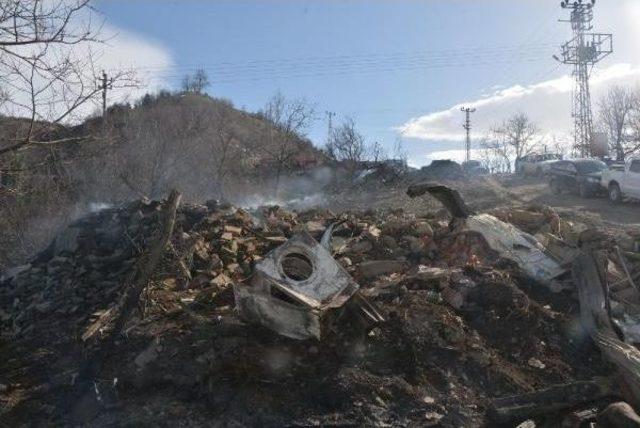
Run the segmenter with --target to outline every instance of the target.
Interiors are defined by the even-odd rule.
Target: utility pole
[[[329,144],[331,140],[332,128],[332,119],[335,115],[336,114],[335,112],[325,111],[325,113],[328,119],[328,129],[327,140],[327,144]]]
[[[100,87],[102,91],[102,105],[103,115],[102,113],[103,118],[106,117],[107,101],[107,90],[108,90],[113,88],[113,78],[109,79],[105,71],[103,69],[101,83]]]
[[[596,33],[589,33],[593,28],[593,8],[596,0],[580,0],[571,2],[567,0],[561,2],[561,8],[570,10],[570,19],[559,21],[570,23],[573,31],[573,38],[561,46],[561,59],[554,55],[555,59],[565,64],[573,65],[574,86],[572,108],[572,116],[574,120],[574,150],[580,153],[582,157],[591,155],[591,150],[593,134],[593,118],[591,104],[589,81],[589,76],[594,65],[613,52],[612,34]]]
[[[476,112],[476,108],[469,108],[461,107],[461,111],[465,113],[465,122],[463,127],[466,131],[465,154],[465,162],[469,162],[471,159],[471,136],[470,138],[471,125],[470,114]]]

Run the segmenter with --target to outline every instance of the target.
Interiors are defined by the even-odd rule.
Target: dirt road
[[[504,187],[523,203],[532,204],[541,204],[553,207],[559,211],[570,211],[591,219],[611,223],[627,225],[640,225],[640,204],[627,202],[619,205],[611,205],[605,196],[585,199],[577,195],[565,193],[558,195],[551,193],[546,182],[536,179],[509,178],[502,181]]]
[[[620,225],[640,227],[640,204],[626,202],[619,205],[612,205],[604,196],[584,199],[579,196],[565,193],[558,195],[552,194],[545,180],[533,178],[485,176],[467,180],[436,180],[459,191],[472,209],[478,212],[488,211],[494,208],[525,205],[546,205],[552,207],[567,218],[593,225]],[[412,199],[405,194],[408,183],[399,183],[395,188],[387,187],[378,187],[355,192],[346,192],[331,197],[327,196],[323,207],[338,211],[377,209],[390,210],[399,209],[418,214],[425,212],[443,210],[442,204],[428,196]]]

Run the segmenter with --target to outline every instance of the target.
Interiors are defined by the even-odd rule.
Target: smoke
[[[253,209],[263,206],[270,205],[276,205],[296,210],[303,210],[318,207],[326,206],[328,202],[327,199],[326,188],[333,182],[336,173],[329,167],[321,167],[301,174],[295,174],[283,177],[278,181],[278,186],[277,196],[275,196],[276,183],[275,179],[270,180],[264,184],[261,188],[254,192],[230,201],[234,204],[244,208]]]
[[[315,207],[321,207],[326,205],[326,196],[322,193],[317,193],[299,198],[284,199],[282,198],[269,198],[259,195],[252,195],[245,198],[238,205],[243,208],[250,209],[256,209],[262,206],[266,206],[275,205],[294,210],[306,210]]]
[[[101,202],[90,202],[88,205],[88,211],[91,213],[96,213],[109,208],[113,207],[113,205],[107,203]]]
[[[135,192],[122,192],[115,186],[97,186],[85,188],[77,199],[50,198],[46,200],[47,206],[40,205],[31,212],[16,212],[10,216],[19,221],[19,225],[10,229],[16,231],[15,242],[8,242],[6,248],[12,252],[3,251],[0,245],[0,270],[23,263],[44,249],[72,223],[81,218],[141,197]],[[293,173],[280,178],[276,197],[276,180],[272,178],[258,182],[252,179],[245,182],[232,182],[225,188],[224,201],[236,206],[254,210],[262,206],[277,205],[290,210],[303,211],[320,207],[332,207],[346,196],[342,192],[337,199],[335,190],[337,182],[347,186],[351,181],[342,170],[328,167],[320,167],[301,173]],[[208,180],[182,176],[170,184],[183,193],[185,202],[194,203],[203,203],[210,199],[220,197]],[[158,198],[166,197],[166,191],[158,192]],[[194,167],[194,175],[200,170]]]

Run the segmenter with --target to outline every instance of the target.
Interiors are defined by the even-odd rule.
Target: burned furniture
[[[337,328],[339,321],[355,316],[361,320],[373,323],[382,321],[382,317],[371,304],[358,294],[359,286],[327,250],[306,232],[302,232],[271,252],[256,265],[253,279],[248,283],[239,283],[233,286],[237,309],[241,317],[250,322],[260,324],[285,336],[300,340],[314,338],[320,340]]]

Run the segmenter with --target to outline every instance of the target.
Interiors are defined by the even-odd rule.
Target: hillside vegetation
[[[228,101],[193,93],[161,93],[157,95],[147,95],[134,105],[118,105],[110,107],[105,118],[91,118],[72,128],[39,123],[38,132],[50,140],[73,140],[61,144],[32,146],[28,149],[7,154],[0,159],[0,229],[7,232],[0,247],[0,267],[5,267],[22,261],[40,247],[63,224],[99,204],[116,204],[139,197],[158,198],[165,196],[172,187],[179,188],[189,200],[221,199],[235,201],[249,188],[267,194],[277,194],[281,177],[324,163],[324,155],[304,137],[303,129],[292,126],[299,105],[276,96],[261,113],[253,114],[238,110]],[[0,145],[0,150],[13,139],[28,122],[4,117]]]

